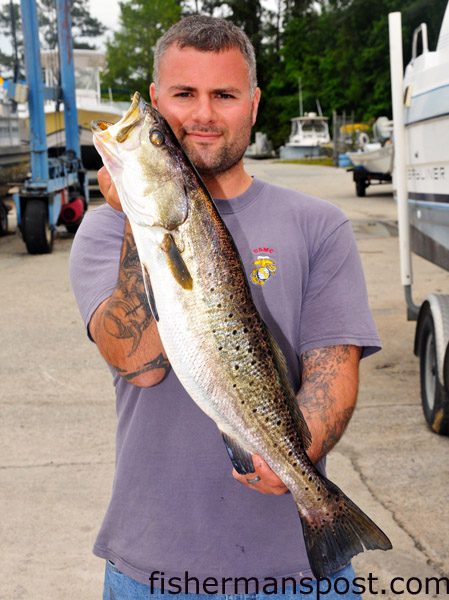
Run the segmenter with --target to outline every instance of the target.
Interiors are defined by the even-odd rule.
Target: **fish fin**
[[[142,269],[144,285],[151,312],[152,312],[154,318],[158,323],[159,317],[152,288],[150,277],[149,273],[145,266],[142,263]]]
[[[333,483],[323,477],[323,483],[333,498],[330,504],[325,504],[322,511],[318,510],[311,512],[305,517],[298,503],[298,510],[302,524],[306,549],[312,571],[316,577],[327,577],[346,565],[356,555],[364,550],[373,550],[377,549],[386,550],[391,549],[392,545],[389,539],[384,533],[372,520]]]
[[[267,333],[270,340],[275,360],[281,379],[284,388],[286,392],[286,398],[289,409],[295,422],[300,435],[303,448],[306,450],[310,447],[312,440],[311,434],[307,424],[301,411],[298,402],[288,375],[288,370],[285,357],[280,347],[270,331]]]
[[[192,278],[178,248],[171,234],[166,233],[164,236],[160,247],[166,254],[168,263],[171,271],[175,279],[184,289],[191,290],[193,286]]]
[[[233,438],[222,432],[223,439],[229,456],[236,471],[240,474],[244,475],[250,473],[254,473],[255,469],[252,458],[252,455],[247,451]]]

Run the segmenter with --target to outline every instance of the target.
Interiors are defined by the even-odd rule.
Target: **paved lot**
[[[115,422],[114,400],[109,373],[84,333],[69,287],[67,265],[72,238],[61,232],[52,255],[29,257],[21,240],[13,235],[0,239],[0,304],[1,308],[0,381],[0,503],[1,507],[0,534],[2,557],[0,568],[0,600],[97,600],[101,598],[103,563],[91,555],[91,547],[108,501],[113,475]],[[384,528],[393,541],[394,551],[363,554],[353,562],[359,575],[380,577],[374,591],[380,592],[393,577],[440,577],[449,573],[449,439],[436,436],[427,429],[420,408],[417,359],[412,354],[414,325],[406,322],[403,295],[399,281],[398,242],[394,229],[395,209],[390,187],[370,188],[366,199],[356,199],[350,174],[330,168],[250,162],[249,171],[268,180],[332,200],[352,219],[365,269],[371,305],[384,343],[384,351],[362,362],[360,401],[349,429],[329,459],[331,477]],[[420,259],[415,259],[415,302],[420,302],[431,291],[449,292],[449,275]],[[407,598],[444,597],[426,593],[417,594],[406,593],[396,597]],[[416,591],[420,582],[414,581],[410,592]],[[394,599],[395,595],[387,591],[382,597]]]

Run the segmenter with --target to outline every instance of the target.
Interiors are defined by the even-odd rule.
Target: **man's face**
[[[211,52],[202,52],[189,47],[181,49],[174,44],[164,54],[160,62],[158,90],[152,82],[150,89],[150,95],[153,103],[167,120],[189,157],[202,175],[211,176],[227,171],[240,162],[250,139],[251,128],[255,121],[261,92],[258,88],[253,97],[250,96],[248,66],[239,49],[231,49],[219,53]]]

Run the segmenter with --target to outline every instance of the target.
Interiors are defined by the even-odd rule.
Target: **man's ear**
[[[153,81],[150,85],[149,90],[150,97],[152,105],[155,108],[157,108],[157,95],[156,86],[154,82]]]
[[[254,125],[256,121],[257,117],[258,108],[261,96],[261,91],[259,87],[257,87],[254,93],[253,99],[252,102],[252,125]]]

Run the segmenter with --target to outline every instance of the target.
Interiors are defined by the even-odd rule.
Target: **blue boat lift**
[[[87,174],[82,165],[81,160],[78,123],[77,118],[73,48],[71,29],[70,0],[56,0],[59,55],[60,59],[60,86],[56,87],[45,86],[42,77],[37,9],[35,0],[21,0],[21,10],[25,55],[25,65],[30,127],[31,178],[26,181],[16,196],[17,222],[29,253],[34,254],[48,253],[52,251],[55,231],[58,224],[64,224],[69,231],[76,231],[88,206],[89,198]],[[66,139],[65,154],[56,158],[49,158],[46,135],[44,101],[49,99],[64,103],[64,120]],[[15,85],[11,81],[7,93],[13,98],[15,93]]]

